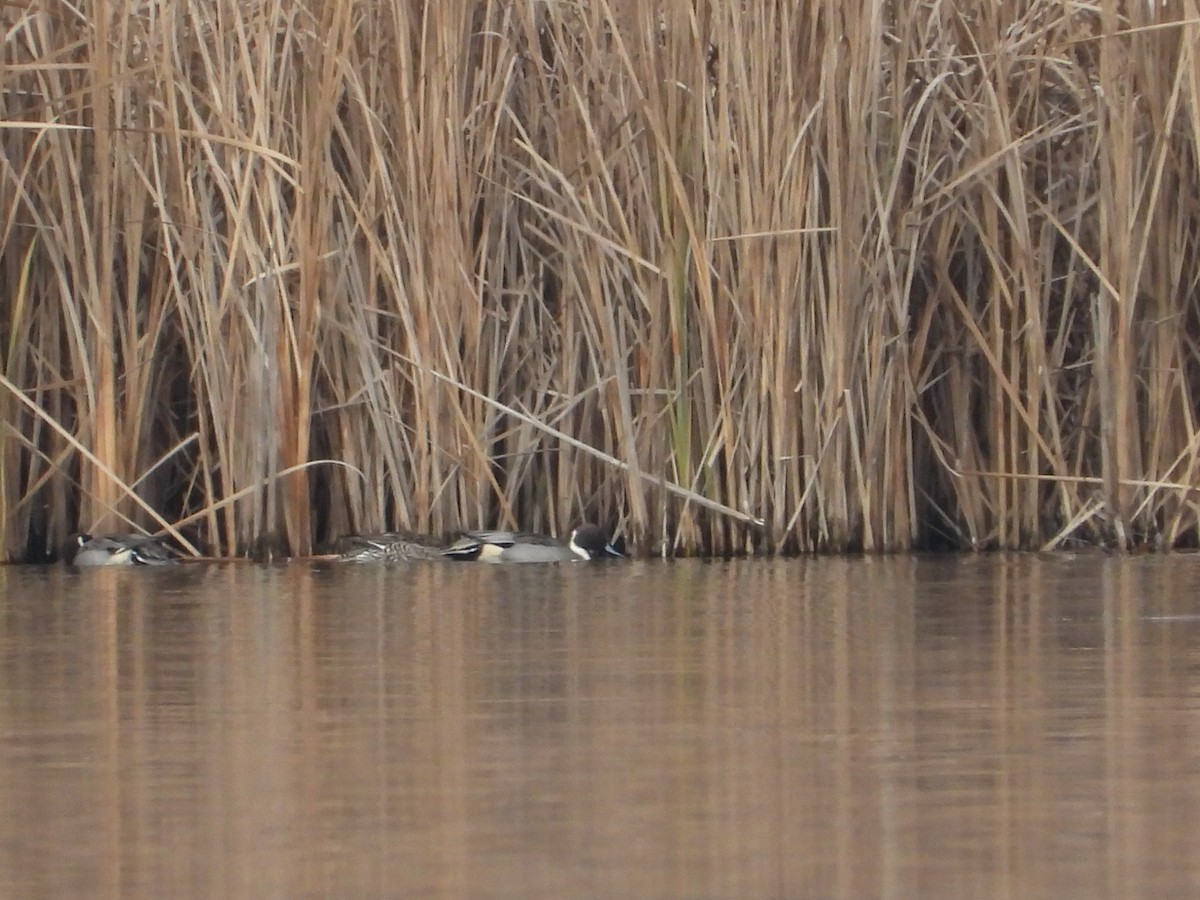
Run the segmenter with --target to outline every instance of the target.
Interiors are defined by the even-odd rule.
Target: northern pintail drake
[[[131,534],[93,536],[85,533],[77,535],[69,541],[64,550],[64,559],[68,564],[79,567],[122,566],[161,566],[178,564],[178,556],[156,538]]]
[[[442,558],[444,548],[429,537],[400,532],[386,532],[378,534],[345,536],[340,542],[342,548],[337,561],[348,562],[402,562],[420,560],[437,560]]]
[[[625,558],[623,554],[614,547],[601,529],[593,525],[582,525],[572,531],[566,544],[552,537],[503,531],[481,531],[469,532],[442,552],[450,559],[501,563],[542,563],[598,560],[606,558]]]

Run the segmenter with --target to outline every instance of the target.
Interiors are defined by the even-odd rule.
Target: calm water
[[[401,568],[190,566],[176,572],[0,568],[0,896],[27,898],[725,897],[732,898],[1189,897],[1200,894],[1200,557],[1135,558],[988,556],[719,563],[683,562],[512,568],[432,563]]]

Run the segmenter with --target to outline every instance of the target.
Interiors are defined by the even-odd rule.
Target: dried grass
[[[14,559],[59,543],[71,529],[184,528],[186,537],[219,553],[241,552],[269,536],[301,553],[346,531],[512,525],[560,532],[584,517],[618,526],[645,553],[1056,546],[1076,541],[1165,547],[1197,544],[1197,282],[1200,25],[1190,4],[1059,3],[792,4],[630,0],[437,4],[114,0],[69,8],[39,0],[4,7],[0,181],[0,409],[5,427],[0,473],[3,554]]]

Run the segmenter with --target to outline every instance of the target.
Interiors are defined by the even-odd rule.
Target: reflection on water
[[[986,556],[714,563],[686,562],[513,568],[430,563],[397,568],[196,566],[168,572],[0,568],[0,826],[0,895],[7,897],[846,897],[1196,897],[1200,880],[1200,558]]]

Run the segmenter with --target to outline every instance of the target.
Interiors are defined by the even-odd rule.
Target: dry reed
[[[658,0],[303,3],[299,0],[55,3],[2,6],[0,209],[1,540],[7,559],[36,555],[75,528],[181,527],[184,536],[219,553],[242,552],[266,539],[301,553],[345,531],[490,525],[561,531],[584,517],[617,526],[647,554],[1055,546],[1077,541],[1166,547],[1197,544],[1198,236],[1200,232],[1200,23],[1194,3],[729,3]]]

